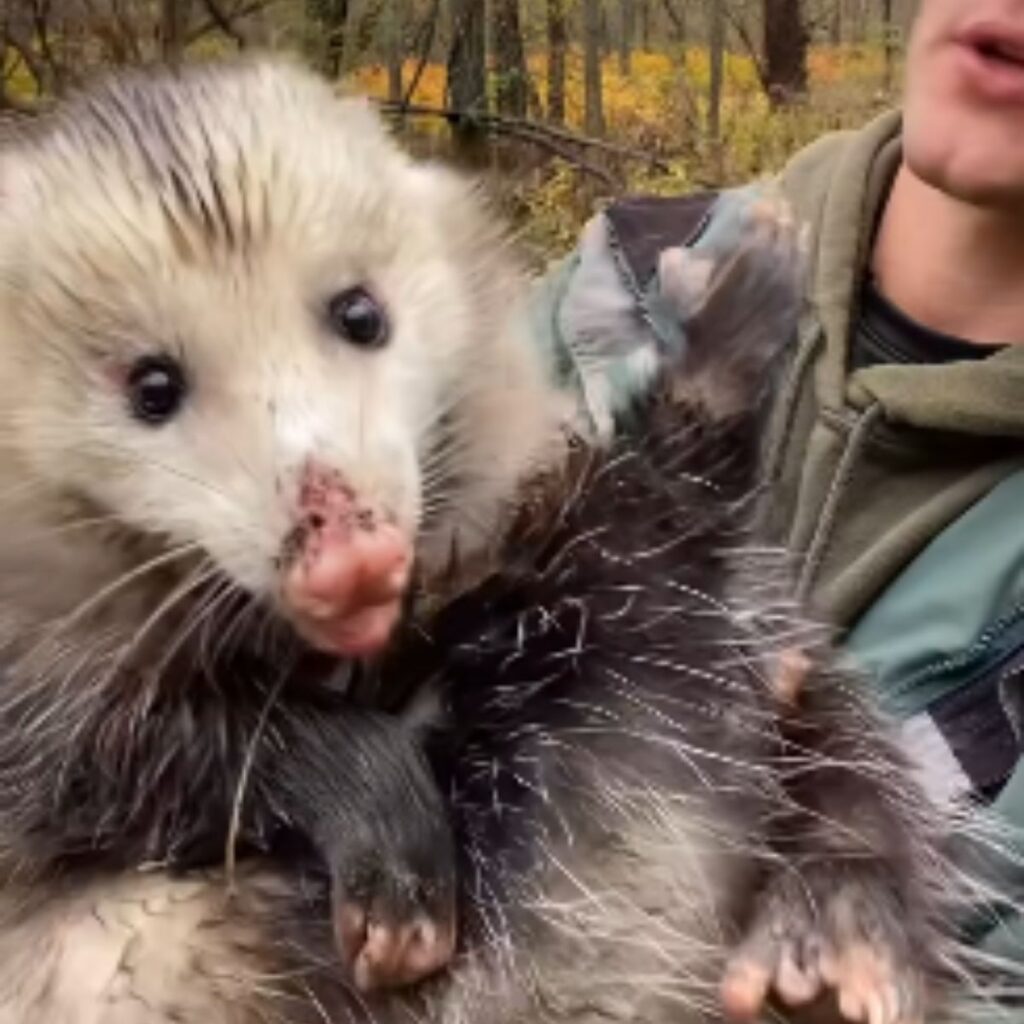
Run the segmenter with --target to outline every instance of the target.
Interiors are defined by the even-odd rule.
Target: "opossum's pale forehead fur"
[[[367,102],[337,97],[321,80],[287,64],[257,60],[172,73],[119,77],[75,100],[0,155],[0,393],[4,429],[37,479],[91,499],[135,527],[185,543],[197,540],[246,587],[264,589],[289,518],[289,493],[303,464],[312,458],[340,471],[362,497],[414,529],[427,512],[447,511],[421,540],[421,557],[429,564],[447,557],[454,533],[469,548],[494,534],[494,519],[517,480],[545,446],[551,426],[535,400],[543,385],[538,358],[517,326],[522,283],[497,229],[471,188],[449,171],[415,163],[396,147]],[[116,383],[135,360],[157,352],[180,360],[189,378],[189,402],[176,421],[156,430],[131,422]],[[347,346],[325,327],[325,311],[333,295],[365,286],[385,310],[390,339],[376,352]]]
[[[42,253],[51,264],[56,255],[84,258],[83,244],[132,249],[121,256],[210,260],[235,253],[294,247],[305,260],[338,253],[341,241],[365,263],[395,255],[399,245],[417,244],[407,233],[426,227],[414,190],[422,184],[426,196],[441,183],[418,177],[412,164],[394,147],[364,100],[337,98],[324,83],[285,65],[254,62],[243,65],[202,67],[181,78],[168,74],[115,78],[63,107],[58,115],[26,139],[27,166],[20,166],[16,155],[3,180],[17,212],[57,229]]]

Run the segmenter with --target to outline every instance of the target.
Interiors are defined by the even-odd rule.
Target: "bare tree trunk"
[[[503,115],[515,117],[526,117],[528,101],[528,76],[521,25],[519,0],[492,0],[494,57],[497,74],[495,97],[497,111]]]
[[[566,77],[566,60],[568,44],[568,31],[565,0],[547,0],[548,58],[548,119],[557,126],[565,123]]]
[[[835,0],[833,9],[829,23],[829,39],[832,46],[840,46],[843,40],[843,0]]]
[[[389,0],[386,29],[387,33],[388,79],[388,100],[399,104],[404,98],[403,77],[403,69],[405,54],[405,42],[404,33],[406,6],[403,0]]]
[[[584,40],[584,75],[585,109],[584,125],[586,133],[594,137],[600,137],[604,135],[603,88],[601,56],[602,52],[602,13],[600,0],[583,0]]]
[[[309,17],[321,34],[323,39],[320,62],[324,73],[331,78],[337,78],[340,73],[345,49],[345,40],[350,10],[350,0],[306,0],[306,6]]]
[[[187,41],[190,9],[190,0],[160,0],[160,24],[159,29],[160,51],[162,60],[172,66],[180,64],[183,57]]]
[[[855,42],[862,44],[865,42],[867,34],[867,23],[868,19],[867,0],[854,0],[854,5],[853,18],[854,26],[853,37]]]
[[[884,35],[884,87],[887,91],[892,89],[893,84],[896,41],[895,37],[896,29],[893,14],[893,0],[882,0],[882,28]]]
[[[725,41],[725,12],[722,0],[710,0],[709,30],[710,80],[709,89],[708,136],[716,180],[720,179],[722,174],[721,159],[721,107],[722,103]]]
[[[644,51],[651,51],[651,25],[652,19],[651,0],[639,0],[640,5],[639,12],[641,44]]]
[[[687,37],[687,28],[686,11],[684,3],[673,0],[662,0],[662,7],[671,26],[673,35],[677,44],[681,45],[685,44]]]
[[[452,119],[452,127],[458,155],[467,162],[475,164],[482,162],[485,155],[485,133],[476,117],[487,112],[486,73],[486,39],[485,6],[481,0],[451,0],[452,28],[447,70],[448,104],[455,113]]]
[[[623,76],[629,76],[632,72],[632,53],[636,36],[636,20],[637,14],[635,0],[620,0],[620,14],[619,61],[620,71]]]
[[[807,89],[807,55],[808,37],[803,19],[800,0],[764,0],[764,62],[765,84],[771,102],[775,105],[782,105],[804,95]]]

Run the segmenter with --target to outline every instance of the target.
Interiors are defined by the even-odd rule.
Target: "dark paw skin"
[[[723,1003],[735,1019],[756,1019],[770,995],[789,1008],[813,1007],[811,1019],[886,1024],[921,1024],[926,1018],[926,971],[920,956],[930,937],[917,933],[891,881],[877,865],[851,863],[821,864],[798,871],[779,870],[760,893],[744,938],[732,955],[723,987]]]
[[[433,814],[422,809],[415,813],[422,818],[415,824],[409,820],[408,813],[399,807],[390,812],[404,819],[401,829],[385,821],[379,833],[371,827],[354,844],[351,835],[335,845],[328,855],[331,863],[332,923],[338,951],[356,989],[364,993],[407,986],[416,983],[446,967],[454,954],[456,935],[454,844],[446,815],[439,806]]]
[[[311,715],[306,721],[291,715],[287,740],[279,744],[278,756],[263,758],[260,781],[278,827],[304,838],[327,878],[330,894],[330,917],[339,958],[356,990],[366,993],[411,985],[443,969],[453,956],[456,940],[454,840],[449,816],[417,735],[387,715],[349,712],[342,716]]]
[[[333,918],[335,939],[356,990],[365,993],[408,986],[429,977],[447,966],[454,953],[456,937],[454,906],[406,907],[399,911],[379,901],[351,900],[336,897]]]

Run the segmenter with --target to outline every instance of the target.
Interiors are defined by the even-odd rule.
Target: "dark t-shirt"
[[[932,330],[911,319],[883,296],[872,279],[868,278],[862,287],[859,306],[859,313],[852,340],[850,360],[852,370],[883,363],[931,364],[984,359],[1004,346],[973,343],[960,338]]]

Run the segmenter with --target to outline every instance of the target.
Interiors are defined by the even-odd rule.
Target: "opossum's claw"
[[[419,982],[446,967],[454,955],[456,940],[455,864],[453,843],[447,820],[441,811],[418,815],[410,810],[403,829],[385,828],[380,832],[346,829],[341,840],[322,849],[333,864],[331,894],[334,935],[338,951],[354,988],[363,993],[403,987]]]
[[[667,315],[680,321],[686,340],[682,360],[672,376],[677,399],[701,405],[716,417],[727,417],[759,407],[769,392],[775,371],[797,334],[803,302],[804,265],[802,237],[786,204],[768,192],[737,190],[723,193],[707,231],[692,247],[677,247],[663,250],[658,265],[659,302]]]
[[[760,898],[750,930],[729,961],[722,987],[722,1000],[727,1013],[740,1020],[755,1020],[773,995],[790,1008],[804,1007],[829,990],[843,1020],[859,1024],[920,1024],[924,1017],[925,989],[923,975],[914,959],[912,938],[894,903],[893,895],[881,879],[867,870],[840,878],[824,864],[810,878],[787,873],[774,879]]]
[[[359,901],[345,901],[336,906],[334,923],[338,945],[356,988],[365,993],[410,985],[435,973],[450,963],[455,947],[454,915],[434,915],[422,910],[402,919],[390,915],[376,916],[376,912]]]

